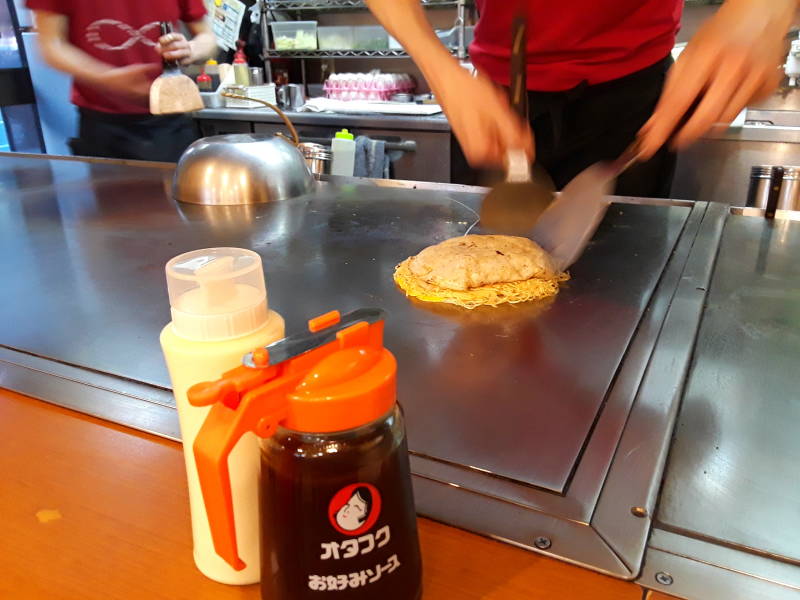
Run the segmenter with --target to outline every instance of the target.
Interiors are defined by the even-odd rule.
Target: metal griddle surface
[[[661,525],[675,531],[800,563],[800,488],[799,482],[800,444],[797,427],[800,422],[800,262],[800,223],[732,215],[726,223],[689,378],[677,425],[658,515]]]
[[[399,397],[407,414],[410,450],[415,453],[558,492],[563,492],[630,340],[690,211],[685,207],[614,205],[559,296],[547,302],[471,311],[410,301],[394,287],[391,275],[396,263],[426,246],[465,232],[475,219],[475,195],[367,187],[332,189],[306,199],[253,207],[178,207],[164,196],[164,183],[171,173],[155,169],[44,160],[2,158],[0,180],[6,192],[0,200],[0,276],[4,282],[4,318],[0,324],[0,345],[162,387],[170,386],[158,344],[159,329],[170,319],[162,266],[173,255],[196,248],[227,245],[253,248],[264,258],[271,306],[286,316],[288,329],[300,329],[307,318],[330,310],[375,305],[389,310],[386,343],[399,360]]]

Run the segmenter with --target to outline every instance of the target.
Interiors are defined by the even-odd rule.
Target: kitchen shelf
[[[316,11],[323,10],[362,9],[366,8],[366,3],[362,0],[320,0],[316,1],[302,0],[265,0],[267,10],[312,10]],[[429,8],[442,7],[453,7],[459,4],[458,0],[427,1],[423,0],[422,5]]]
[[[289,50],[282,51],[278,50],[270,49],[265,51],[264,58],[316,58],[320,59],[333,58],[407,58],[408,54],[404,50],[398,49],[372,50]],[[457,49],[450,48],[451,53],[456,54]]]
[[[362,0],[258,0],[262,9],[260,26],[265,46],[271,38],[268,25],[272,22],[272,11],[309,11],[355,9],[366,8],[366,2]],[[277,50],[264,48],[261,55],[264,60],[277,58],[318,59],[335,58],[407,58],[408,54],[403,49],[360,50]],[[454,27],[458,29],[457,48],[450,48],[450,53],[462,60],[467,59],[467,49],[464,42],[465,32],[466,10],[468,6],[472,6],[473,0],[422,0],[421,5],[425,8],[436,8],[448,6],[456,8],[456,17]],[[305,74],[303,74],[303,83],[305,83]]]

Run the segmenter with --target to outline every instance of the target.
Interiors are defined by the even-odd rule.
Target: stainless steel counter
[[[727,590],[737,589],[740,598],[800,598],[800,457],[800,372],[797,367],[800,354],[800,223],[786,220],[770,222],[758,218],[730,215],[727,220],[694,355],[694,366],[689,376],[665,480],[643,579],[664,591],[688,597],[724,598]],[[668,586],[659,586],[654,573],[669,572],[674,582]]]
[[[380,129],[389,129],[417,131],[451,132],[449,122],[443,114],[429,116],[366,114],[349,114],[285,111],[295,125],[316,125],[320,126]],[[275,112],[267,108],[248,109],[236,108],[209,108],[191,113],[195,119],[206,120],[218,120],[245,121],[259,123],[270,123],[282,125],[283,121]]]
[[[765,333],[798,326],[787,316],[774,323],[764,313],[734,341],[739,351],[712,343],[715,333],[742,318],[703,313],[710,288],[709,307],[745,309],[761,280],[714,285],[717,271],[724,282],[741,254],[726,258],[740,247],[751,257],[757,219],[729,216],[724,206],[618,198],[560,294],[548,302],[472,311],[409,301],[390,280],[394,264],[428,244],[473,230],[482,189],[402,182],[336,181],[296,201],[245,207],[178,206],[165,195],[169,167],[0,156],[0,276],[5,284],[0,332],[0,385],[172,438],[180,435],[156,336],[169,317],[163,270],[165,260],[181,252],[205,246],[232,245],[252,248],[263,256],[271,303],[296,331],[310,315],[374,304],[389,310],[385,341],[399,361],[399,398],[406,411],[418,509],[423,514],[619,577],[656,587],[650,568],[670,546],[646,549],[655,514],[658,536],[671,535],[688,544],[699,538],[713,550],[742,543],[711,511],[717,497],[701,478],[684,498],[686,471],[710,449],[696,439],[698,399],[715,410],[738,405],[744,417],[751,402],[716,398],[714,368],[723,358],[734,371],[750,340],[761,340],[756,353],[772,348]],[[730,427],[729,439],[747,439],[737,446],[750,460],[725,463],[741,480],[725,479],[734,487],[753,480],[766,487],[772,471],[757,479],[740,470],[757,458],[754,448],[788,448],[786,469],[799,448],[788,434],[766,439],[743,418],[734,424],[722,418],[711,427]],[[769,243],[761,263],[770,301],[790,303],[798,296],[784,284],[793,245],[780,228]],[[766,389],[763,402],[779,402],[777,411],[764,412],[764,431],[785,431],[797,408],[789,398],[773,398],[793,389],[777,383]],[[784,568],[798,557],[787,533],[757,548],[758,559]],[[759,525],[772,524],[798,499],[791,493],[769,509],[740,504],[723,513],[728,521],[745,505]],[[699,328],[700,338],[659,513],[659,488]],[[732,394],[750,390],[743,381],[721,388]],[[725,261],[713,270],[723,231]],[[697,519],[686,519],[687,501],[699,509]],[[791,335],[782,347],[788,353],[795,349]],[[731,290],[739,290],[738,305],[730,299]]]

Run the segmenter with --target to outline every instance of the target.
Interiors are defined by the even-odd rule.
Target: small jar
[[[311,172],[316,176],[330,173],[332,155],[328,147],[315,143],[308,142],[297,145],[301,151]]]

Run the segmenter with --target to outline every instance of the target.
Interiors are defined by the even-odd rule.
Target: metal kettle
[[[281,135],[274,136],[265,134],[230,134],[201,138],[190,145],[180,158],[173,178],[172,197],[181,202],[209,205],[231,205],[252,204],[286,200],[307,194],[313,190],[316,182],[298,145],[299,140],[295,128],[281,111],[269,103],[261,102],[277,111],[284,120],[291,133],[293,141]],[[240,97],[223,92],[223,96]]]

